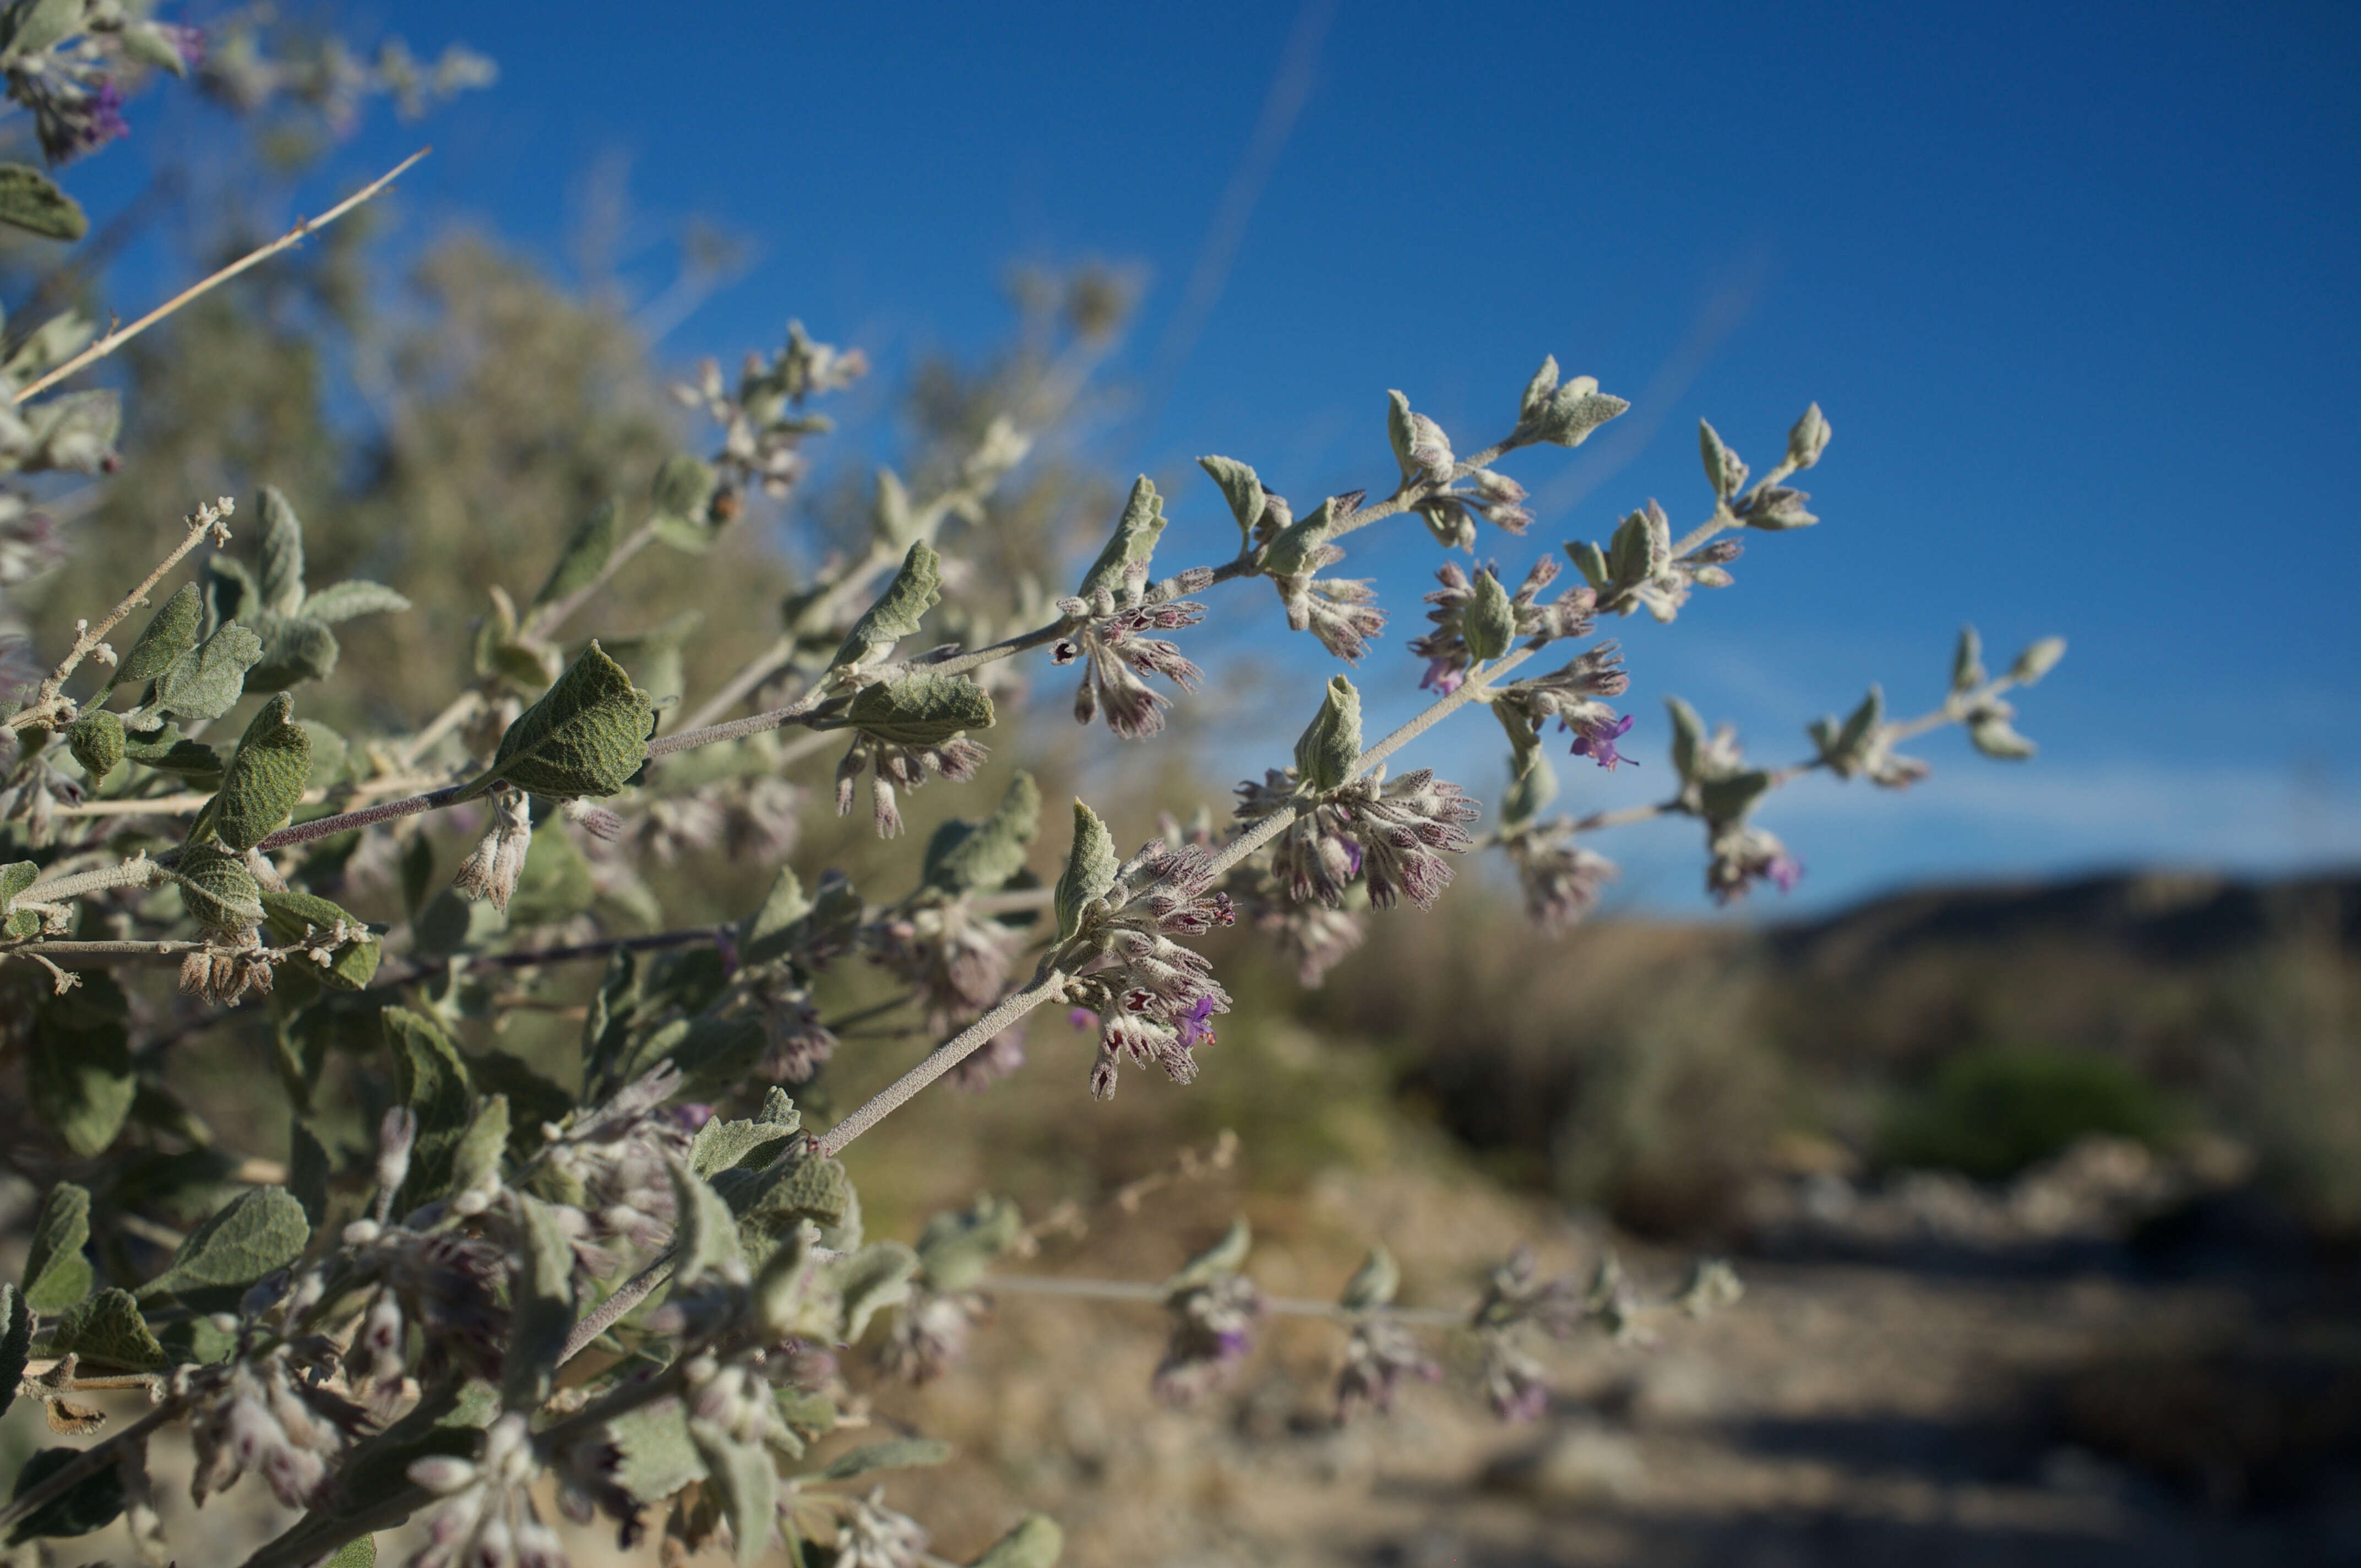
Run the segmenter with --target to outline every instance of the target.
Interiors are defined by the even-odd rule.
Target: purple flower
[[[1209,994],[1200,998],[1178,1024],[1177,1034],[1182,1047],[1192,1049],[1199,1046],[1214,1043],[1214,1033],[1210,1022],[1215,1004],[1215,999]]]
[[[1631,760],[1621,756],[1614,743],[1633,725],[1633,716],[1624,715],[1620,719],[1609,717],[1596,718],[1568,718],[1565,726],[1576,735],[1571,748],[1572,754],[1590,757],[1599,767],[1611,771],[1620,763]]]
[[[87,106],[91,123],[84,133],[85,144],[91,148],[96,148],[110,140],[127,136],[129,127],[121,112],[123,102],[121,92],[112,79],[101,77]]]
[[[1791,894],[1799,883],[1804,871],[1802,863],[1790,855],[1781,854],[1774,857],[1764,869],[1763,874],[1776,885],[1782,894]]]
[[[1099,1014],[1092,1009],[1078,1006],[1069,1011],[1069,1023],[1071,1027],[1078,1030],[1094,1027],[1099,1024]]]
[[[1452,695],[1465,680],[1466,671],[1449,659],[1438,657],[1431,660],[1420,684],[1422,689],[1431,689],[1443,696]]]
[[[161,24],[159,28],[172,45],[185,65],[192,68],[203,63],[206,54],[207,39],[203,29],[194,26]]]

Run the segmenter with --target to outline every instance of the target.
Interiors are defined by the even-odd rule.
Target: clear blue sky
[[[2010,769],[1938,739],[1936,777],[1904,797],[1799,788],[1765,810],[1812,871],[1795,902],[1812,906],[1910,878],[2057,872],[2142,860],[2258,868],[2361,860],[2354,477],[2361,466],[2361,9],[2349,5],[697,5],[405,3],[339,9],[356,38],[390,25],[423,53],[462,39],[498,59],[502,82],[411,131],[377,118],[335,162],[345,186],[424,136],[440,149],[407,183],[405,222],[478,221],[563,269],[594,165],[628,158],[636,273],[652,297],[666,280],[660,241],[699,214],[752,240],[760,262],[666,334],[669,358],[774,345],[787,315],[895,363],[931,345],[981,348],[1006,326],[999,278],[1011,261],[1136,260],[1151,280],[1142,324],[1118,369],[1161,390],[1159,419],[1106,449],[1108,467],[1172,477],[1204,450],[1243,456],[1298,500],[1389,478],[1382,394],[1398,386],[1472,447],[1508,422],[1518,389],[1544,351],[1639,405],[1580,454],[1537,453],[1511,468],[1549,504],[1531,537],[1486,541],[1510,572],[1570,536],[1604,538],[1619,514],[1653,494],[1684,523],[1704,513],[1694,430],[1701,414],[1762,468],[1806,400],[1820,400],[1838,435],[1810,483],[1820,528],[1754,541],[1733,591],[1701,597],[1676,628],[1626,623],[1642,770],[1567,779],[1583,802],[1642,798],[1664,787],[1664,692],[1739,722],[1766,759],[1800,755],[1802,724],[1879,679],[1909,709],[1937,699],[1956,626],[1974,620],[2001,660],[2034,635],[2065,633],[2073,653],[2022,712],[2043,757]],[[1435,551],[1408,531],[1384,551],[1397,630],[1365,669],[1380,716],[1408,711],[1417,665],[1402,652]],[[1631,899],[1696,908],[1694,828],[1623,841]],[[1235,536],[1208,483],[1181,486],[1165,557],[1210,556]],[[1499,786],[1494,737],[1471,726],[1432,753],[1484,795]],[[90,187],[127,179],[154,145],[92,160]],[[1274,618],[1268,595],[1231,592],[1217,614]],[[1241,714],[1240,759],[1272,749]],[[1323,666],[1307,638],[1279,655]]]

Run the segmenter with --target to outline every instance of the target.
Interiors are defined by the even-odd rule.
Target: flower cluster
[[[1575,737],[1570,751],[1610,770],[1624,761],[1615,742],[1631,729],[1631,717],[1617,715],[1605,699],[1621,696],[1631,685],[1617,643],[1611,641],[1596,643],[1555,673],[1510,684],[1492,697],[1491,705],[1521,758],[1537,745],[1539,731],[1552,718]]]
[[[1443,1368],[1423,1351],[1415,1336],[1400,1324],[1379,1315],[1362,1318],[1354,1323],[1337,1381],[1334,1399],[1335,1418],[1340,1424],[1364,1409],[1391,1412],[1400,1384],[1406,1378],[1438,1382]]]
[[[409,1560],[409,1568],[567,1568],[568,1562],[557,1533],[542,1519],[531,1492],[544,1465],[525,1416],[512,1411],[495,1420],[486,1432],[479,1456],[474,1461],[439,1454],[412,1462],[408,1470],[410,1480],[441,1501],[425,1526],[425,1544]]]
[[[1545,823],[1525,823],[1502,830],[1496,840],[1516,871],[1528,916],[1545,931],[1562,931],[1585,919],[1598,907],[1606,885],[1620,874],[1614,861],[1575,842],[1572,825],[1561,819]]]
[[[1241,1275],[1228,1274],[1176,1290],[1166,1302],[1172,1321],[1167,1346],[1154,1375],[1153,1387],[1159,1396],[1174,1405],[1191,1404],[1218,1386],[1251,1351],[1255,1325],[1262,1311],[1262,1298],[1251,1280]]]
[[[173,1374],[170,1391],[191,1409],[191,1437],[196,1461],[191,1485],[192,1500],[201,1505],[209,1494],[225,1491],[249,1470],[261,1475],[280,1505],[298,1508],[321,1499],[346,1449],[362,1435],[368,1424],[362,1409],[323,1386],[337,1364],[333,1343],[313,1336],[257,1350],[249,1324],[239,1353],[229,1360],[203,1366],[182,1366]]]
[[[1403,895],[1422,909],[1429,906],[1452,879],[1452,870],[1442,855],[1462,853],[1475,843],[1464,825],[1479,816],[1478,806],[1457,785],[1436,778],[1432,769],[1416,770],[1390,780],[1372,775],[1310,795],[1296,769],[1268,770],[1262,784],[1241,784],[1236,816],[1242,820],[1257,820],[1292,803],[1298,814],[1274,845],[1274,868],[1291,899],[1335,906],[1342,904],[1347,885],[1358,878],[1375,908],[1391,908]]]
[[[808,460],[800,450],[803,437],[829,427],[825,420],[802,411],[807,399],[850,386],[868,371],[867,356],[859,349],[842,350],[809,338],[799,321],[789,323],[787,345],[768,359],[752,352],[746,356],[734,389],[726,384],[717,361],[702,361],[696,384],[676,386],[674,396],[686,407],[701,408],[723,430],[723,445],[714,466],[721,478],[708,505],[724,514],[734,513],[739,493],[752,484],[774,499],[785,499],[807,471]]]
[[[602,1273],[612,1261],[602,1255],[603,1244],[621,1242],[646,1252],[659,1250],[669,1241],[676,1214],[669,1163],[686,1155],[692,1133],[666,1105],[681,1088],[679,1074],[668,1062],[631,1082],[603,1105],[561,1126],[546,1126],[547,1146],[541,1152],[537,1186],[582,1215],[585,1236],[576,1244],[587,1265]]]
[[[1052,646],[1052,662],[1061,665],[1082,661],[1084,676],[1077,689],[1074,707],[1077,721],[1085,724],[1103,712],[1110,730],[1126,739],[1143,739],[1163,729],[1168,700],[1147,684],[1144,675],[1161,674],[1185,691],[1195,691],[1203,673],[1170,641],[1141,633],[1186,628],[1203,620],[1205,606],[1192,601],[1179,600],[1117,609],[1069,598],[1058,606],[1069,617],[1086,618],[1076,630]]]
[[[1080,1024],[1095,1015],[1100,1031],[1099,1050],[1090,1076],[1093,1094],[1101,1100],[1113,1095],[1122,1062],[1159,1066],[1176,1081],[1188,1082],[1196,1075],[1195,1048],[1214,1039],[1211,1018],[1230,1009],[1230,1000],[1202,955],[1176,940],[1235,924],[1235,913],[1226,894],[1212,891],[1211,861],[1200,850],[1158,843],[1148,846],[1132,868],[1131,887],[1086,932],[1090,954],[1065,986]]]
[[[934,743],[907,743],[887,740],[864,730],[860,732],[835,772],[835,804],[840,817],[851,811],[856,780],[873,766],[871,791],[876,830],[881,838],[898,837],[904,829],[896,797],[896,788],[917,789],[936,774],[959,784],[972,780],[989,755],[985,747],[961,734]]]
[[[1479,592],[1478,584],[1455,563],[1447,563],[1436,572],[1441,587],[1423,596],[1434,630],[1410,642],[1410,652],[1429,662],[1420,686],[1446,696],[1458,688],[1476,659],[1466,641],[1466,617]],[[1594,626],[1595,592],[1587,587],[1575,587],[1544,606],[1538,597],[1563,571],[1556,560],[1545,556],[1532,567],[1515,593],[1508,598],[1512,638],[1536,639],[1543,641],[1587,635]],[[1478,577],[1495,577],[1488,566]]]

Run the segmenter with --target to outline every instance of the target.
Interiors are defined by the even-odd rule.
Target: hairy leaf
[[[1380,1245],[1372,1245],[1360,1267],[1348,1282],[1339,1301],[1347,1311],[1361,1312],[1389,1304],[1394,1298],[1400,1284],[1400,1269],[1389,1252]]]
[[[929,842],[924,873],[926,884],[955,893],[996,891],[1025,867],[1027,848],[1038,833],[1041,800],[1039,789],[1029,773],[1018,772],[1013,776],[996,810],[981,823],[947,822]]]
[[[521,1192],[516,1197],[523,1217],[524,1267],[516,1281],[510,1339],[503,1356],[503,1405],[511,1410],[534,1410],[548,1396],[551,1380],[576,1318],[572,1274],[575,1255],[559,1209]]]
[[[750,1568],[768,1552],[775,1529],[778,1475],[768,1451],[759,1442],[740,1442],[719,1422],[691,1419],[686,1426],[708,1474],[710,1482],[719,1491],[735,1543],[735,1558],[741,1568]]]
[[[168,725],[148,735],[126,735],[125,755],[129,761],[184,778],[195,789],[217,788],[225,772],[220,757],[210,745],[184,737],[177,725]]]
[[[1510,595],[1489,569],[1477,572],[1470,601],[1463,613],[1463,634],[1472,656],[1480,662],[1498,658],[1506,652],[1516,636],[1516,612]]]
[[[446,1192],[458,1143],[474,1115],[475,1097],[467,1062],[440,1027],[428,1018],[401,1008],[387,1007],[381,1011],[382,1030],[395,1068],[397,1098],[418,1116],[418,1130],[407,1177],[393,1209],[401,1216]]]
[[[1296,742],[1295,758],[1298,772],[1310,787],[1319,792],[1336,789],[1348,780],[1361,751],[1361,717],[1359,694],[1347,678],[1339,674],[1330,679],[1322,708]]]
[[[1022,1214],[1016,1203],[985,1193],[966,1212],[945,1212],[933,1215],[921,1232],[916,1249],[925,1284],[939,1292],[962,1291],[976,1286],[995,1262],[1016,1245],[1023,1231]]]
[[[0,1416],[5,1416],[16,1395],[19,1380],[28,1363],[32,1340],[33,1310],[14,1285],[0,1281]]]
[[[60,1354],[70,1350],[83,1361],[137,1371],[159,1370],[169,1363],[167,1354],[145,1321],[134,1298],[126,1290],[113,1287],[89,1298],[67,1313],[51,1337],[51,1350]]]
[[[1030,1514],[978,1557],[970,1568],[1054,1568],[1062,1554],[1063,1541],[1061,1527],[1047,1514]]]
[[[836,1337],[837,1343],[849,1345],[859,1341],[874,1313],[907,1300],[919,1259],[912,1248],[901,1243],[889,1241],[866,1245],[829,1266],[830,1281],[840,1297],[842,1316]]]
[[[117,1021],[83,1027],[71,1026],[49,1009],[41,1010],[26,1060],[26,1087],[32,1112],[75,1154],[88,1158],[101,1154],[113,1144],[131,1107],[137,1088],[126,1028]]]
[[[324,967],[305,955],[324,983],[337,990],[357,991],[365,988],[376,973],[381,956],[381,943],[359,920],[328,899],[292,890],[281,891],[261,890],[258,896],[264,911],[264,923],[274,944],[288,947],[310,939],[322,947],[341,921],[348,932],[346,940],[331,948],[329,960]]]
[[[1252,1238],[1247,1221],[1240,1215],[1213,1245],[1193,1258],[1166,1282],[1167,1291],[1177,1291],[1203,1287],[1242,1267],[1251,1249]]]
[[[1121,598],[1133,579],[1145,579],[1159,538],[1166,524],[1161,499],[1152,481],[1143,474],[1136,479],[1114,533],[1083,579],[1079,593],[1087,598],[1104,590]]]
[[[1750,770],[1720,778],[1704,781],[1699,787],[1700,808],[1708,820],[1714,823],[1727,823],[1742,819],[1774,785],[1770,774],[1763,770]]]
[[[549,799],[608,796],[619,792],[644,762],[653,714],[651,700],[594,641],[551,688],[511,726],[501,739],[491,768],[467,786],[466,796],[472,799],[501,782]]]
[[[302,609],[305,595],[303,539],[301,520],[282,492],[266,484],[259,491],[258,587],[262,612],[291,617]]]
[[[991,696],[982,686],[961,675],[943,674],[919,670],[862,687],[846,708],[844,723],[901,746],[936,746],[967,730],[991,728],[997,718]]]
[[[36,862],[26,861],[0,866],[0,909],[5,909],[38,879],[40,868]],[[8,915],[0,930],[12,938],[37,936],[41,929],[42,918],[38,911],[27,910]]]
[[[677,453],[663,461],[654,477],[652,493],[656,515],[653,520],[655,537],[675,549],[697,554],[710,549],[719,537],[725,520],[716,519],[710,508],[718,478],[712,466],[691,453]]]
[[[11,1531],[7,1543],[13,1547],[36,1539],[81,1536],[105,1527],[122,1513],[126,1498],[121,1469],[110,1463],[28,1513]],[[67,1447],[47,1447],[27,1458],[16,1478],[11,1499],[21,1497],[82,1456],[82,1450]]]
[[[766,1104],[763,1119],[730,1120],[710,1119],[699,1129],[690,1146],[688,1167],[697,1177],[708,1179],[728,1169],[758,1167],[768,1162],[800,1128],[800,1114],[776,1086],[769,1091],[784,1104]]]
[[[686,1411],[679,1400],[666,1398],[615,1418],[608,1427],[622,1454],[614,1477],[617,1484],[643,1504],[659,1505],[685,1486],[706,1477],[707,1470],[689,1434]]]
[[[252,618],[251,628],[263,645],[261,654],[246,674],[245,691],[255,694],[283,691],[308,681],[324,680],[336,668],[341,647],[332,630],[324,622],[308,615],[291,617],[265,614]]]
[[[154,680],[194,646],[203,608],[201,592],[194,582],[183,584],[157,612],[110,675],[108,687]]]
[[[25,1299],[33,1310],[55,1318],[77,1305],[89,1295],[94,1280],[93,1266],[82,1252],[90,1238],[91,1199],[86,1190],[71,1183],[60,1183],[52,1188],[35,1223],[22,1277]]]
[[[310,1239],[310,1226],[300,1201],[283,1187],[251,1188],[231,1200],[188,1236],[167,1269],[140,1288],[142,1298],[168,1292],[201,1310],[231,1308],[247,1287],[300,1258]]]
[[[782,863],[761,907],[741,924],[740,934],[741,959],[749,966],[768,963],[785,955],[790,948],[796,926],[814,908],[791,866]]]
[[[1072,838],[1066,867],[1053,891],[1060,941],[1071,938],[1079,929],[1084,906],[1112,889],[1118,866],[1112,837],[1103,821],[1079,796],[1074,800]]]
[[[1205,455],[1197,459],[1201,467],[1211,477],[1222,491],[1244,536],[1250,537],[1265,509],[1265,492],[1256,470],[1245,463],[1220,455]]]
[[[873,662],[889,652],[896,641],[917,633],[926,612],[939,600],[941,579],[939,555],[924,540],[912,543],[893,582],[856,623],[830,663],[834,668],[857,667]]]
[[[172,872],[190,915],[208,932],[239,933],[256,927],[263,917],[259,885],[240,855],[229,853],[212,844],[194,844],[184,849]]]
[[[46,238],[71,243],[82,239],[87,228],[87,217],[78,203],[40,171],[25,164],[0,162],[0,223]]]
[[[570,596],[596,580],[611,557],[618,542],[621,511],[620,499],[609,499],[575,532],[544,585],[533,600],[536,606]]]
[[[103,708],[87,713],[67,727],[65,732],[70,751],[93,784],[101,781],[124,760],[126,734],[120,717]]]
[[[291,698],[282,692],[265,704],[251,719],[225,772],[224,784],[215,800],[212,825],[222,842],[233,850],[247,850],[289,821],[309,782],[312,757],[311,736],[291,718]]]
[[[305,619],[334,625],[364,614],[401,612],[412,608],[410,601],[396,590],[370,580],[346,580],[306,596],[302,609]]]
[[[743,1284],[750,1275],[738,1235],[736,1221],[727,1202],[685,1163],[675,1159],[669,1166],[675,1201],[675,1291],[688,1289],[710,1276],[726,1283]]]
[[[189,720],[215,719],[234,707],[242,695],[245,672],[263,657],[263,641],[251,630],[233,620],[225,622],[204,642],[181,654],[156,679],[154,698],[148,706],[155,712]]]
[[[951,1445],[939,1440],[903,1438],[862,1445],[843,1453],[819,1473],[821,1480],[847,1481],[877,1471],[933,1466],[946,1462],[952,1452]]]

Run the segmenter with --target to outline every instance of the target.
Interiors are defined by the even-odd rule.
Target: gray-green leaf
[[[93,784],[100,782],[122,762],[125,751],[125,729],[118,715],[100,708],[87,713],[67,727],[65,733],[71,752]]]
[[[260,890],[265,923],[276,946],[291,946],[310,940],[322,944],[341,922],[346,929],[346,940],[330,949],[329,962],[319,970],[322,981],[334,989],[354,991],[365,988],[375,974],[381,958],[381,942],[358,919],[330,900],[291,889],[283,891]]]
[[[284,1188],[274,1186],[247,1190],[221,1208],[188,1236],[167,1269],[140,1288],[142,1298],[169,1292],[192,1306],[234,1305],[236,1297],[251,1285],[300,1258],[310,1239],[310,1226],[299,1200]]]
[[[1330,679],[1322,708],[1298,740],[1295,749],[1296,766],[1301,778],[1312,790],[1327,792],[1345,784],[1361,751],[1361,718],[1358,693],[1346,677],[1339,674]]]
[[[93,1281],[93,1268],[82,1252],[90,1237],[90,1195],[84,1189],[68,1182],[53,1187],[36,1221],[23,1274],[24,1298],[34,1310],[52,1318],[67,1311],[89,1296]]]
[[[1080,594],[1088,598],[1103,589],[1121,598],[1133,574],[1145,578],[1157,541],[1166,524],[1160,498],[1152,481],[1142,474],[1136,480],[1112,537],[1082,580]]]
[[[759,1442],[740,1442],[719,1422],[693,1419],[687,1423],[689,1433],[720,1496],[724,1513],[730,1524],[739,1568],[749,1568],[766,1554],[775,1530],[778,1475],[769,1452]]]
[[[224,784],[214,802],[214,829],[224,844],[234,850],[247,850],[289,821],[309,782],[312,756],[310,735],[291,718],[291,698],[282,692],[262,707],[250,721],[226,770]]]
[[[464,798],[478,796],[500,782],[550,799],[608,796],[619,792],[644,762],[653,714],[651,699],[594,641],[540,700],[520,716],[502,737],[491,768],[467,786]]]
[[[516,1282],[510,1338],[503,1355],[503,1404],[507,1409],[532,1411],[547,1398],[552,1376],[576,1318],[572,1276],[574,1258],[572,1245],[556,1207],[519,1192],[516,1196],[523,1220],[525,1266]]]
[[[201,590],[194,582],[184,583],[155,614],[112,674],[107,684],[111,687],[127,683],[136,684],[156,679],[178,659],[195,646],[197,630],[203,609]]]
[[[902,1438],[862,1445],[842,1453],[819,1473],[821,1480],[844,1481],[878,1471],[932,1466],[944,1463],[953,1452],[950,1444],[939,1440]]]
[[[642,1504],[660,1505],[683,1486],[706,1477],[708,1472],[689,1435],[686,1411],[679,1400],[667,1398],[636,1409],[612,1420],[608,1426],[621,1454],[615,1475],[616,1482]]]
[[[324,680],[333,673],[340,658],[340,644],[330,627],[307,614],[293,617],[265,614],[255,617],[249,624],[263,646],[261,654],[246,674],[244,688],[247,694],[280,692],[309,681]]]
[[[48,238],[71,243],[83,237],[87,228],[87,217],[78,203],[40,171],[24,164],[0,163],[0,223]]]
[[[241,857],[208,843],[192,845],[183,850],[172,872],[190,915],[208,932],[241,933],[257,926],[264,916],[259,886]]]
[[[726,1201],[685,1163],[676,1159],[669,1163],[675,1208],[675,1290],[689,1289],[709,1277],[730,1284],[745,1284],[751,1276],[737,1234],[736,1221]]]
[[[1025,867],[1027,848],[1038,833],[1041,796],[1030,773],[1015,773],[996,811],[981,823],[947,823],[929,842],[924,876],[927,884],[954,893],[996,890]]]
[[[858,1343],[874,1312],[907,1300],[912,1280],[919,1266],[917,1254],[904,1243],[887,1241],[869,1245],[829,1265],[830,1278],[842,1302],[842,1318],[836,1338],[840,1344]]]
[[[1213,1245],[1189,1262],[1166,1283],[1168,1293],[1203,1287],[1224,1277],[1236,1273],[1244,1264],[1251,1249],[1252,1238],[1248,1222],[1240,1215]]]
[[[408,611],[411,602],[396,590],[373,581],[357,579],[341,582],[308,595],[302,605],[304,617],[319,622],[334,624],[365,614]]]
[[[1103,820],[1079,796],[1074,801],[1072,839],[1066,867],[1053,891],[1060,941],[1071,938],[1079,929],[1083,907],[1112,889],[1118,866],[1112,838]]]
[[[427,1018],[401,1008],[389,1007],[381,1011],[381,1023],[395,1068],[397,1098],[415,1113],[419,1124],[408,1176],[392,1211],[399,1216],[442,1195],[447,1189],[458,1142],[474,1116],[476,1100],[466,1061],[439,1026]]]
[[[592,584],[605,568],[617,545],[621,510],[620,499],[609,499],[584,521],[568,543],[533,603],[537,606],[567,597]]]
[[[256,633],[233,620],[223,623],[207,641],[180,655],[156,680],[154,699],[148,706],[156,712],[191,720],[217,718],[236,705],[243,692],[245,672],[262,658],[265,645]]]
[[[1488,662],[1504,655],[1515,637],[1517,628],[1515,609],[1510,595],[1489,569],[1478,570],[1469,601],[1462,614],[1462,633],[1473,659]]]
[[[1265,492],[1255,469],[1244,463],[1221,455],[1200,456],[1199,465],[1219,486],[1243,534],[1249,538],[1265,508]]]
[[[291,617],[302,609],[305,593],[302,527],[295,510],[277,488],[264,485],[259,495],[258,585],[263,612]]]
[[[970,1568],[1054,1568],[1062,1554],[1062,1530],[1050,1516],[1033,1513],[1003,1536],[972,1563]]]
[[[857,667],[871,663],[891,650],[899,639],[916,634],[926,612],[939,600],[941,578],[939,554],[923,540],[912,543],[896,575],[884,592],[858,620],[830,663],[837,668]]]
[[[29,1103],[38,1119],[54,1130],[71,1152],[85,1157],[96,1157],[112,1146],[127,1115],[137,1090],[126,1029],[120,1023],[110,1022],[77,1028],[45,1011],[37,1023],[26,1058],[27,1090]]]
[[[51,1349],[60,1354],[71,1350],[83,1361],[141,1371],[161,1369],[169,1361],[165,1351],[147,1325],[137,1303],[129,1292],[112,1287],[88,1299],[67,1313],[51,1338]]]
[[[918,670],[863,686],[845,709],[844,723],[895,744],[917,747],[939,745],[967,730],[991,728],[997,718],[991,695],[967,677]]]

